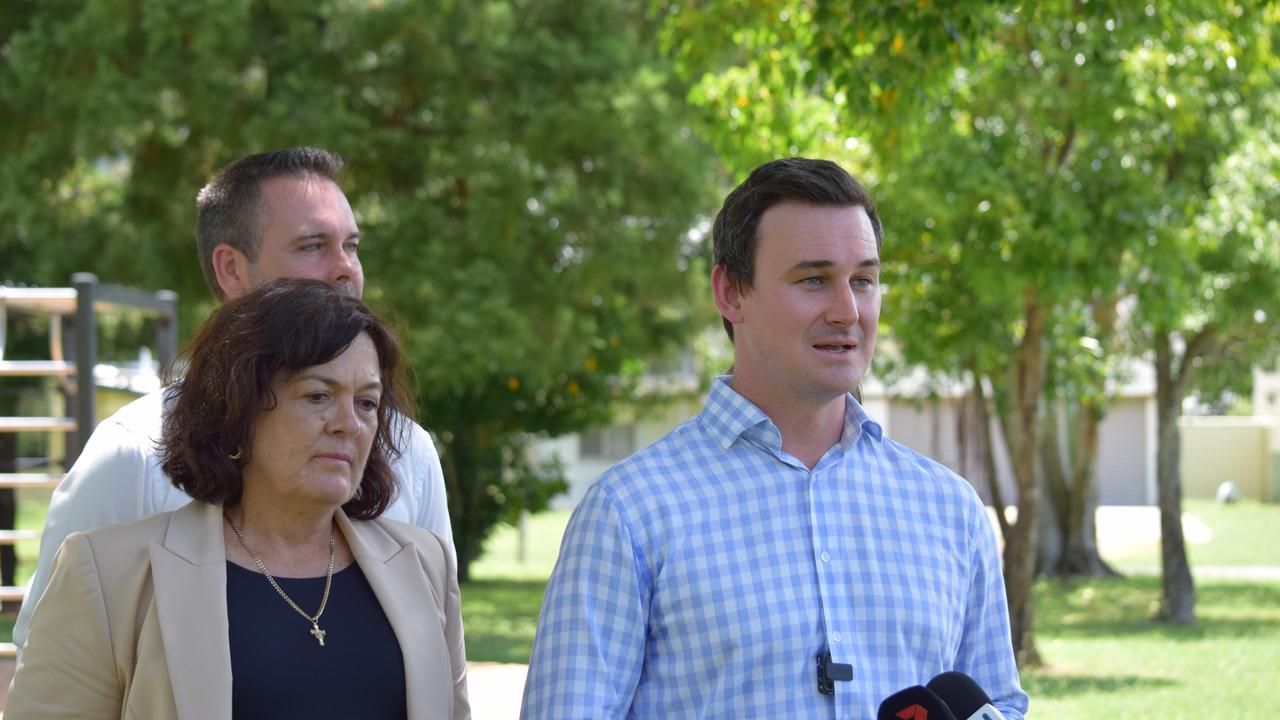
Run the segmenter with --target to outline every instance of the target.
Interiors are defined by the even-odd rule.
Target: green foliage
[[[783,154],[808,153],[839,159],[842,145],[870,146],[882,157],[913,141],[911,131],[935,89],[943,85],[956,62],[979,60],[978,46],[972,41],[998,25],[995,10],[1013,5],[1007,2],[838,2],[827,0],[769,0],[747,3],[730,0],[655,1],[654,5],[665,19],[662,40],[687,76],[699,81],[698,101],[721,131],[710,138],[733,163],[741,162],[745,169]]]
[[[1217,336],[1210,353],[1190,360],[1195,371],[1189,386],[1203,402],[1215,402],[1227,395],[1250,393],[1254,365],[1270,365],[1280,344],[1280,278],[1280,218],[1273,209],[1280,206],[1280,144],[1275,140],[1280,126],[1275,120],[1280,104],[1280,90],[1276,90],[1262,109],[1264,122],[1247,130],[1240,147],[1210,173],[1204,200],[1184,231],[1176,235],[1181,261],[1166,263],[1173,282],[1184,291],[1176,298],[1163,297],[1164,304],[1144,314],[1151,327],[1188,335],[1209,329]]]
[[[1036,405],[1045,389],[1064,400],[1101,407],[1118,367],[1117,352],[1149,347],[1153,327],[1189,335],[1207,327],[1236,343],[1234,358],[1254,358],[1280,341],[1256,327],[1280,298],[1280,268],[1269,260],[1251,261],[1280,245],[1266,223],[1274,212],[1215,211],[1215,195],[1252,209],[1269,207],[1268,153],[1255,146],[1240,161],[1262,164],[1228,195],[1221,172],[1250,136],[1274,144],[1264,108],[1276,93],[1277,61],[1274,51],[1280,16],[1273,3],[1205,0],[1155,4],[1062,0],[1038,3],[816,2],[777,0],[747,4],[709,0],[666,5],[667,40],[696,86],[692,99],[707,110],[712,141],[723,154],[756,159],[808,150],[840,160],[831,141],[847,135],[845,146],[865,149],[862,163],[848,163],[877,193],[888,232],[884,253],[883,350],[877,368],[888,375],[921,366],[943,376],[991,378],[997,403],[1006,431],[1023,500],[1035,490]],[[1031,576],[1006,556],[1015,642],[1023,652],[1023,603]],[[1230,356],[1220,344],[1196,362]],[[1224,212],[1235,221],[1205,228]],[[1117,331],[1135,334],[1129,343],[1114,337]],[[1050,384],[1040,386],[1042,362]]]
[[[371,2],[282,0],[226,3],[161,0],[147,3],[19,3],[0,9],[0,27],[11,28],[0,55],[0,103],[19,110],[0,132],[0,248],[7,260],[3,272],[31,283],[62,285],[71,271],[90,268],[117,284],[178,290],[183,301],[183,331],[190,333],[209,305],[192,251],[193,197],[216,167],[246,153],[296,144],[320,145],[344,154],[350,164],[344,184],[362,225],[367,299],[400,320],[416,379],[422,420],[441,442],[463,575],[490,528],[526,507],[537,509],[562,485],[557,469],[524,461],[529,433],[565,433],[606,419],[614,402],[628,399],[649,358],[669,353],[706,320],[700,248],[687,231],[706,208],[712,164],[689,128],[682,87],[649,39],[654,22],[618,0]]]
[[[1276,90],[1278,13],[1273,3],[1197,0],[1158,4],[1059,1],[1033,4],[928,2],[839,3],[784,0],[750,3],[701,1],[655,4],[667,18],[663,38],[695,85],[691,99],[705,110],[708,134],[732,168],[784,154],[804,151],[842,160],[876,187],[887,224],[885,325],[906,363],[956,375],[974,354],[980,371],[999,373],[1022,334],[1022,303],[1028,288],[1060,312],[1064,350],[1072,333],[1089,328],[1089,307],[1138,294],[1152,316],[1180,318],[1221,284],[1247,289],[1252,299],[1272,297],[1266,267],[1254,264],[1249,284],[1208,274],[1195,260],[1208,208],[1206,198],[1216,169],[1253,133],[1275,138],[1275,130],[1257,131],[1273,111],[1261,111]],[[1268,207],[1270,178],[1261,170],[1224,197],[1255,208]],[[1235,234],[1268,246],[1266,224],[1255,222]],[[1243,254],[1227,242],[1215,246],[1239,268]]]

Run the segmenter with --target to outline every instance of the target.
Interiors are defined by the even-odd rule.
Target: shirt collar
[[[711,435],[722,448],[727,450],[739,438],[750,440],[776,451],[781,449],[781,433],[765,413],[730,386],[732,375],[723,375],[713,380],[702,414],[703,420]],[[843,450],[848,450],[864,434],[879,442],[883,437],[881,426],[871,418],[851,394],[846,393],[845,420],[840,443]]]

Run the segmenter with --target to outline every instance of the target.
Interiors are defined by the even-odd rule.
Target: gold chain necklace
[[[335,534],[331,531],[329,542],[329,559],[323,596],[318,610],[314,616],[308,614],[286,594],[265,566],[263,562],[246,544],[243,532],[229,516],[224,514],[227,521],[237,537],[240,543],[275,590],[292,608],[306,619],[312,626],[310,633],[316,638],[320,646],[324,646],[325,631],[319,627],[318,622],[326,607],[330,592],[335,566]]]

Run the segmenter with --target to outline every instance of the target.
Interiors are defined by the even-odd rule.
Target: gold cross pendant
[[[324,646],[325,644],[324,639],[327,631],[320,629],[317,623],[313,622],[313,627],[310,632],[317,640],[320,646]]]

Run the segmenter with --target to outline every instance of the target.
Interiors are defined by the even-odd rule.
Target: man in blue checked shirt
[[[522,717],[553,720],[621,718],[874,718],[884,697],[952,669],[976,678],[1008,720],[1021,720],[1028,705],[1013,657],[1005,594],[993,530],[978,496],[962,477],[887,438],[851,394],[871,364],[880,308],[881,225],[871,195],[837,164],[795,157],[762,165],[728,196],[714,223],[713,296],[734,346],[734,373],[714,381],[703,411],[655,444],[607,472],[588,492],[570,521],[544,601],[525,690]],[[833,679],[819,690],[818,659],[829,652]]]

